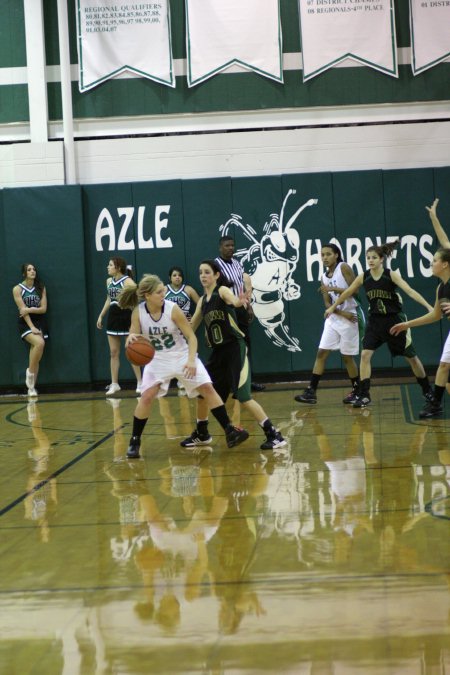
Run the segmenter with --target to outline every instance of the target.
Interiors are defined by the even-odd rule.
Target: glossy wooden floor
[[[247,443],[229,451],[215,422],[213,448],[181,452],[178,441],[193,429],[194,409],[188,399],[171,395],[156,405],[144,437],[144,460],[130,462],[124,458],[135,401],[131,396],[109,402],[99,395],[42,396],[35,405],[19,399],[0,399],[1,502],[0,507],[0,674],[81,675],[153,673],[343,675],[442,675],[450,672],[450,398],[443,419],[420,423],[416,416],[423,403],[416,384],[373,387],[374,404],[361,412],[342,405],[345,388],[322,389],[316,407],[295,403],[292,389],[265,392],[256,396],[289,440],[289,448],[278,454],[259,452],[262,431],[243,415],[242,422],[252,433]]]

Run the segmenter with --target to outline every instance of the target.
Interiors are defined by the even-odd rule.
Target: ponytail
[[[125,286],[118,296],[118,304],[123,309],[134,309],[138,304],[144,300],[147,293],[153,293],[159,285],[163,283],[158,276],[150,274],[145,274],[140,281],[138,285],[137,284]]]
[[[138,295],[137,291],[138,287],[137,285],[129,285],[124,287],[118,295],[117,299],[120,309],[129,309],[133,310],[139,302]]]
[[[370,251],[374,251],[380,258],[387,258],[391,257],[394,251],[399,245],[401,240],[397,239],[396,241],[392,242],[386,242],[379,246],[374,245],[370,247],[366,250],[366,254],[370,252]]]

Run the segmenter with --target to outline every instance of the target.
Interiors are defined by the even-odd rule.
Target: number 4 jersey
[[[172,315],[173,309],[178,305],[170,301],[165,300],[160,318],[155,320],[150,313],[145,302],[139,303],[139,314],[142,334],[149,338],[155,349],[155,358],[165,358],[169,355],[174,356],[187,355],[188,351],[187,343],[182,333],[173,320]]]
[[[401,297],[397,291],[397,287],[391,278],[390,270],[384,268],[382,274],[379,279],[374,279],[369,269],[364,274],[363,286],[369,303],[369,316],[395,314],[399,314],[402,310],[402,304]]]

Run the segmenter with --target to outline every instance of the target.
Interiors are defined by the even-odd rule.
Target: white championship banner
[[[193,0],[186,0],[187,74],[189,87],[193,86],[234,65],[251,70],[279,82],[283,82],[282,57],[282,39],[279,0]]]
[[[411,51],[412,50],[411,63],[414,76],[450,58],[450,2],[446,0],[410,0]]]
[[[303,66],[303,81],[308,80],[347,59],[351,59],[389,75],[398,77],[397,51],[393,0],[299,0]]]
[[[76,0],[77,36],[79,67],[79,88],[82,93],[125,71],[129,71],[174,88],[176,83],[173,67],[171,41],[169,0],[148,1],[114,0]]]

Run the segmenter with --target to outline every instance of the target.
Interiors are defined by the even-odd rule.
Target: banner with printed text
[[[79,90],[84,92],[125,71],[129,71],[168,86],[175,87],[175,77],[173,69],[170,23],[170,10],[168,0],[149,1],[113,0],[77,0],[76,12],[77,24],[77,39],[79,66]]]
[[[282,57],[282,39],[279,0],[207,0],[186,0],[186,28],[188,85],[191,87],[232,66],[238,66],[251,70],[279,82],[283,82]]]
[[[410,0],[411,47],[412,53],[411,63],[413,74],[417,75],[445,60],[450,59],[450,0]]]
[[[303,64],[303,80],[306,81],[347,59],[351,59],[394,77],[398,77],[397,52],[393,0],[299,0]]]

